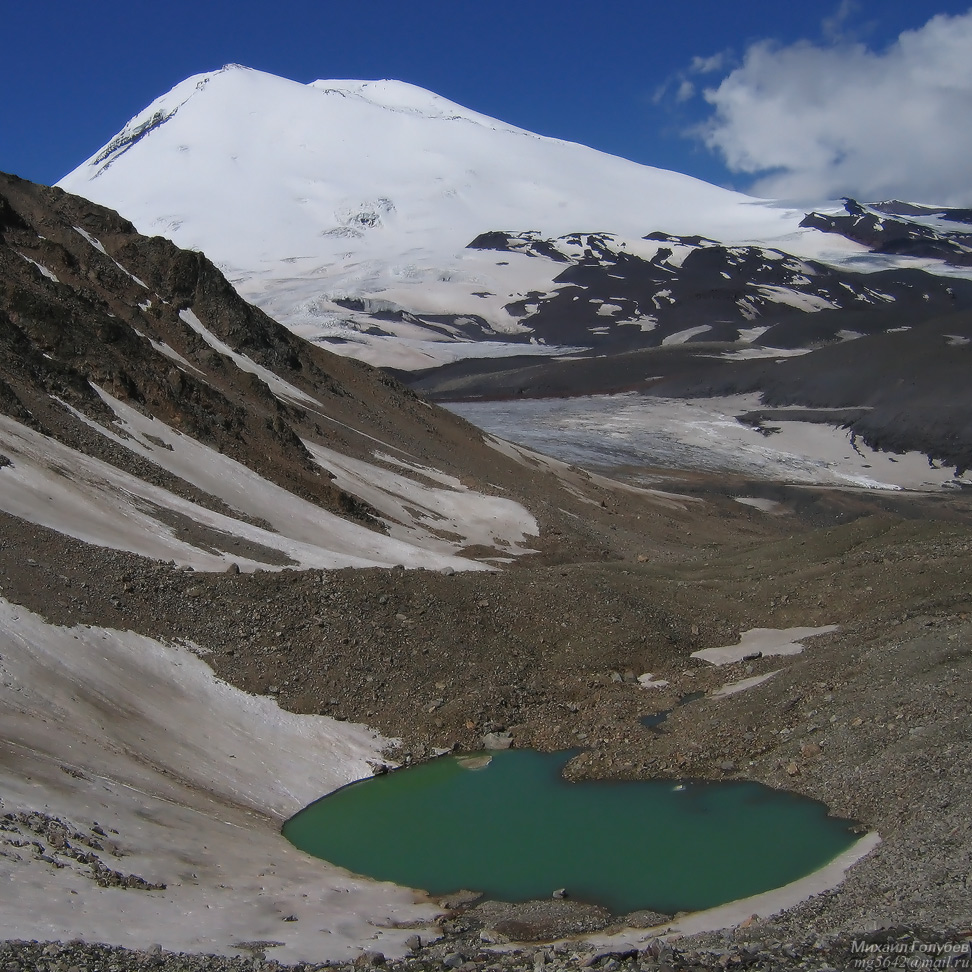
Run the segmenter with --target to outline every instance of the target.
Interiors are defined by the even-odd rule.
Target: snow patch
[[[805,647],[801,642],[808,638],[833,632],[839,629],[836,624],[819,627],[796,627],[784,629],[755,628],[742,633],[739,644],[732,646],[716,647],[692,652],[691,657],[703,660],[717,666],[732,664],[745,659],[748,655],[773,656],[786,656],[801,653]]]
[[[179,312],[180,318],[201,337],[208,345],[221,354],[231,359],[240,370],[254,375],[260,379],[276,397],[290,402],[316,406],[322,410],[323,406],[319,401],[243,354],[232,349],[204,326],[192,310],[186,309]]]
[[[73,229],[93,247],[106,257],[122,272],[138,285],[145,289],[149,289],[148,285],[144,283],[141,279],[134,275],[108,254],[104,247],[99,240],[80,227],[74,225]]]
[[[322,467],[333,474],[338,487],[366,502],[382,514],[390,536],[426,549],[451,553],[461,545],[500,546],[507,553],[521,554],[534,551],[524,545],[526,536],[539,536],[539,528],[535,519],[522,505],[511,500],[475,492],[454,481],[445,486],[431,487],[372,463],[354,459],[305,439],[304,445]]]
[[[637,680],[641,688],[646,689],[662,689],[668,686],[669,682],[663,679],[658,679],[651,673],[645,673],[639,676]]]
[[[401,956],[410,923],[428,923],[437,910],[409,890],[356,877],[295,850],[279,835],[280,822],[310,802],[344,784],[370,775],[389,741],[364,726],[284,712],[270,698],[251,696],[222,682],[188,647],[109,628],[53,625],[28,610],[0,598],[0,754],[0,776],[6,812],[40,810],[85,829],[96,819],[126,856],[117,861],[107,848],[98,855],[109,865],[168,887],[154,892],[102,888],[70,864],[58,870],[28,854],[0,856],[0,880],[5,888],[3,929],[7,938],[97,941],[143,949],[152,941],[174,951],[239,954],[233,943],[258,939],[280,942],[272,954],[285,962],[347,960],[366,947]]]
[[[781,504],[777,501],[765,498],[753,497],[732,497],[736,502],[759,510],[764,512],[771,513],[777,510]]]
[[[709,698],[721,698],[734,695],[767,681],[779,673],[780,670],[775,670],[768,673],[754,676],[739,680],[726,683],[711,693]]]
[[[755,288],[765,299],[781,304],[792,307],[805,312],[816,312],[831,309],[835,309],[837,305],[825,298],[816,295],[799,292],[787,287],[767,285],[760,285]]]
[[[43,276],[55,283],[61,283],[55,273],[45,266],[22,253],[18,251],[14,251],[27,262],[31,264],[40,271]]]
[[[682,330],[669,335],[662,340],[662,345],[667,346],[676,345],[688,342],[693,338],[704,333],[712,329],[710,325],[701,325]]]

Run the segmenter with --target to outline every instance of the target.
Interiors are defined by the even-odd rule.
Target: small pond
[[[823,804],[750,782],[603,781],[571,783],[560,774],[573,753],[509,750],[482,756],[446,757],[346,786],[299,812],[284,825],[283,835],[300,849],[357,873],[440,894],[467,888],[506,902],[549,898],[555,889],[566,888],[571,898],[603,905],[618,915],[645,908],[668,913],[703,909],[785,885],[823,866],[855,842],[851,821],[829,817]]]

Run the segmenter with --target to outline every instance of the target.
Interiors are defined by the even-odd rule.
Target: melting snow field
[[[341,474],[342,487],[370,501],[388,519],[389,537],[322,509],[274,484],[247,467],[101,392],[118,419],[111,428],[74,414],[103,435],[221,501],[240,516],[216,512],[70,448],[7,417],[0,415],[0,447],[11,463],[0,470],[0,510],[91,543],[203,570],[222,571],[235,562],[244,571],[290,567],[322,569],[398,565],[434,569],[483,570],[483,564],[458,555],[462,547],[471,544],[497,545],[505,556],[526,552],[525,538],[539,534],[536,522],[524,507],[510,500],[480,494],[455,482],[432,487],[373,463],[349,460],[321,447],[312,446],[319,461]],[[202,546],[181,535],[178,525],[187,521],[205,532],[206,542]],[[269,529],[248,523],[250,516],[269,524]]]
[[[717,666],[727,665],[743,660],[748,656],[758,654],[762,656],[787,656],[801,653],[804,648],[802,641],[808,638],[837,631],[838,626],[833,625],[818,627],[796,627],[784,629],[755,628],[742,633],[737,645],[703,649],[692,653],[691,657],[698,658]]]
[[[99,855],[110,868],[168,886],[155,892],[97,886],[86,867],[68,859],[60,870],[37,858],[30,846],[0,855],[0,883],[5,889],[2,925],[5,938],[99,941],[141,948],[154,941],[171,950],[234,953],[234,943],[258,940],[279,942],[271,956],[286,961],[348,959],[367,946],[391,955],[405,952],[404,939],[416,929],[393,929],[392,923],[431,922],[438,910],[406,889],[357,878],[293,849],[278,832],[281,821],[325,793],[370,774],[387,741],[366,727],[319,716],[298,716],[280,710],[271,698],[250,696],[218,680],[209,667],[186,647],[106,628],[53,626],[26,609],[0,599],[0,778],[4,812],[40,811],[59,817],[78,830],[90,830],[95,820],[125,855],[118,858],[106,850]]]
[[[510,401],[445,403],[449,409],[491,433],[585,467],[648,466],[734,473],[785,482],[885,489],[935,489],[969,479],[956,480],[954,469],[934,463],[918,452],[901,455],[875,451],[843,429],[806,422],[773,420],[769,425],[780,431],[767,435],[737,420],[735,416],[761,407],[758,395],[705,399],[674,400],[629,393],[616,395]]]

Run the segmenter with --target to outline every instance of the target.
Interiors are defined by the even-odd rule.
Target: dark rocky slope
[[[311,440],[347,456],[383,463],[376,453],[389,453],[414,465],[435,467],[488,494],[509,491],[534,505],[548,526],[564,518],[557,510],[577,503],[567,491],[556,505],[531,502],[549,488],[552,479],[487,447],[479,430],[447,412],[430,406],[386,374],[308,344],[241,299],[205,255],[181,250],[162,238],[144,238],[114,212],[54,188],[37,186],[9,175],[0,180],[0,411],[81,451],[213,509],[223,509],[216,499],[93,430],[75,412],[109,429],[116,418],[93,386],[244,465],[298,496],[380,530],[369,505],[325,476],[302,443]],[[190,311],[224,347],[217,347],[186,321]],[[291,386],[279,394],[276,378]],[[233,354],[249,359],[242,368]]]
[[[854,199],[846,198],[844,202],[846,214],[836,215],[811,212],[800,224],[840,235],[868,247],[875,253],[935,259],[956,266],[972,266],[972,211],[960,209],[938,209],[893,201],[864,207]],[[939,228],[928,220],[962,225],[963,229]]]
[[[470,249],[522,254],[558,267],[550,292],[532,291],[505,306],[524,330],[521,335],[504,335],[504,339],[583,347],[601,354],[683,341],[728,342],[751,339],[752,329],[764,330],[755,343],[772,347],[807,347],[835,336],[869,311],[871,331],[883,331],[904,321],[972,306],[972,282],[911,269],[858,272],[792,256],[780,250],[755,245],[733,246],[697,236],[675,236],[655,231],[644,237],[643,253],[608,233],[579,233],[548,240],[533,233],[490,232],[470,242]]]

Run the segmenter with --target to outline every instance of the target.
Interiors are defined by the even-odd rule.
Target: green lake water
[[[354,872],[439,894],[468,888],[505,902],[549,898],[555,889],[566,888],[572,898],[604,905],[616,914],[647,908],[668,913],[702,909],[785,885],[823,866],[855,842],[851,821],[829,817],[823,804],[749,782],[601,781],[570,783],[560,773],[573,754],[510,750],[493,753],[487,765],[472,769],[470,757],[446,757],[346,786],[299,812],[284,825],[283,834],[296,847]]]

